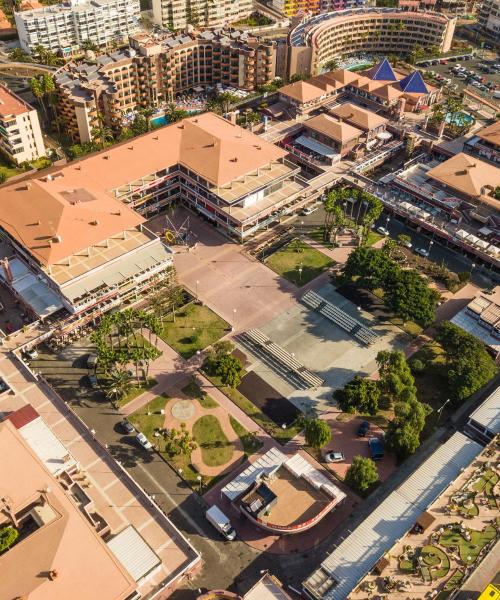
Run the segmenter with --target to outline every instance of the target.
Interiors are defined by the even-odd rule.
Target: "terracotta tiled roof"
[[[335,107],[329,111],[330,114],[348,122],[354,126],[366,131],[368,131],[387,123],[387,119],[375,113],[360,107],[351,103],[346,103]]]
[[[325,94],[325,90],[311,83],[304,81],[299,81],[283,87],[279,90],[280,93],[300,102],[304,103],[313,101],[320,98]]]
[[[338,142],[344,143],[360,137],[364,132],[346,123],[335,119],[327,115],[323,114],[314,117],[306,121],[304,124],[306,128],[319,132]]]
[[[500,121],[496,121],[495,123],[491,125],[480,130],[476,135],[485,141],[495,146],[500,146]]]

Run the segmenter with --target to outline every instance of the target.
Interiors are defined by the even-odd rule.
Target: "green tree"
[[[170,429],[166,429],[162,428],[157,430],[164,442],[164,451],[171,457],[179,455],[189,456],[197,447],[195,440],[187,430],[185,422],[180,424],[180,431],[174,428]]]
[[[412,398],[408,401],[397,402],[394,407],[395,417],[389,423],[386,435],[386,447],[397,455],[401,460],[414,453],[420,444],[420,435],[425,425],[426,418],[432,411],[431,407],[424,403],[419,402],[416,398]]]
[[[132,379],[128,371],[124,369],[114,369],[110,374],[105,387],[105,394],[107,399],[113,401],[119,401],[126,395],[130,388]]]
[[[470,396],[491,380],[497,372],[497,368],[493,359],[489,354],[481,341],[452,323],[445,321],[437,327],[436,340],[443,348],[445,355],[450,396],[456,402],[462,401]]]
[[[174,324],[176,319],[176,310],[180,307],[184,305],[186,300],[186,296],[185,292],[182,287],[178,286],[171,286],[167,291],[166,297],[168,304],[172,311],[173,318]]]
[[[304,428],[304,432],[306,444],[311,447],[317,449],[323,448],[330,441],[332,436],[330,428],[327,422],[318,418],[312,418],[302,417],[302,424]]]
[[[0,554],[11,547],[15,542],[19,536],[19,533],[17,529],[11,526],[5,526],[0,529]]]
[[[377,468],[373,460],[358,455],[353,458],[352,463],[345,475],[345,482],[357,492],[364,492],[372,485],[379,480]]]
[[[170,103],[167,107],[165,114],[169,123],[174,123],[179,121],[189,116],[189,114],[186,110],[179,108],[173,103]]]
[[[327,71],[332,71],[340,68],[340,63],[338,59],[334,58],[329,60],[323,65],[323,69]]]
[[[379,351],[376,357],[379,373],[379,379],[378,381],[381,393],[391,404],[399,401],[408,402],[416,399],[417,390],[415,385],[415,381],[404,355],[401,351],[391,351],[386,350]]]
[[[13,62],[31,62],[31,58],[30,57],[25,51],[20,48],[14,48],[9,54],[9,59]]]
[[[384,287],[385,282],[388,278],[388,274],[398,267],[386,254],[375,249],[362,246],[351,252],[344,266],[343,274],[347,279],[355,281],[357,285],[368,289],[374,289],[378,287]]]
[[[386,281],[384,301],[387,307],[394,311],[404,322],[411,320],[416,322],[425,327],[431,324],[435,318],[435,312],[440,296],[438,291],[429,287],[428,283],[415,270],[405,270],[399,269],[394,269]]]
[[[241,380],[241,376],[243,371],[243,367],[241,361],[237,358],[229,354],[224,354],[217,359],[215,370],[215,374],[221,378],[221,382],[225,385],[227,385],[232,388],[236,388],[239,384]]]
[[[0,185],[6,181],[7,179],[7,175],[6,171],[2,168],[0,168]]]
[[[378,411],[378,404],[380,396],[380,390],[377,382],[369,379],[363,378],[357,375],[352,380],[345,385],[343,389],[339,389],[334,392],[333,397],[338,403],[343,412],[352,413],[356,412],[365,413],[372,415],[376,415]]]
[[[301,253],[303,252],[305,248],[305,244],[304,243],[301,239],[297,238],[296,238],[291,241],[289,245],[289,249],[297,253]]]

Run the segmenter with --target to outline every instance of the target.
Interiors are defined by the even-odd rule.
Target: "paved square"
[[[332,404],[331,397],[332,391],[343,386],[357,374],[370,375],[376,370],[375,357],[380,350],[391,349],[402,349],[409,343],[409,339],[399,328],[387,323],[378,322],[368,313],[358,310],[354,304],[336,292],[332,285],[326,284],[317,290],[318,294],[353,317],[365,323],[370,329],[378,334],[380,339],[369,347],[364,346],[339,327],[321,315],[297,302],[259,328],[263,333],[294,356],[298,361],[324,379],[324,385],[316,389],[297,390],[279,376],[267,365],[255,357],[247,369],[255,371],[270,385],[300,408],[311,405],[320,411],[331,409]]]

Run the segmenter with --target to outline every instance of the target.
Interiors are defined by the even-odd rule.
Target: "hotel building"
[[[92,64],[68,65],[55,76],[58,93],[58,108],[68,134],[76,142],[89,142],[92,138],[92,131],[98,124],[98,112],[102,115],[107,125],[118,129],[124,115],[138,107],[151,107],[174,101],[176,94],[197,88],[220,84],[250,91],[273,80],[276,68],[276,49],[274,43],[256,38],[242,31],[211,30],[200,33],[177,35],[169,33],[158,35],[137,34],[130,38],[131,49],[99,57]]]
[[[104,47],[113,42],[122,43],[133,33],[139,29],[140,8],[139,0],[68,0],[63,3],[15,13],[15,20],[22,49],[31,54],[35,46],[40,45],[54,52],[59,52],[66,56],[79,52],[83,44],[88,41],[100,47]]]
[[[12,161],[17,164],[38,159],[46,155],[45,145],[44,144],[37,111],[5,86],[0,83],[0,150]]]
[[[272,6],[287,17],[292,17],[305,14],[314,15],[321,13],[331,12],[340,10],[363,7],[367,4],[367,0],[272,0]]]
[[[234,23],[249,16],[254,11],[253,0],[152,0],[154,22],[162,27],[177,30],[183,29],[189,25],[197,27],[218,27]]]
[[[309,203],[322,192],[328,181],[307,181],[300,176],[300,167],[288,160],[286,151],[212,113],[205,113],[160,129],[52,171],[47,175],[4,186],[0,198],[0,230],[4,239],[1,249],[3,261],[0,276],[16,295],[41,318],[64,309],[72,315],[73,322],[87,320],[130,299],[136,300],[171,272],[172,254],[159,238],[147,229],[143,215],[153,214],[174,201],[182,201],[234,239],[243,242],[257,232]]]
[[[500,0],[484,0],[480,6],[478,14],[478,24],[483,34],[486,35],[496,41],[497,43],[500,35]]]
[[[371,109],[387,114],[400,114],[405,111],[410,112],[425,110],[441,99],[441,90],[426,83],[419,72],[403,73],[394,70],[385,57],[381,62],[367,71],[355,73],[347,70],[339,69],[316,76],[306,81],[299,81],[279,89],[279,100],[288,107],[288,110],[300,115],[305,115],[319,108],[337,102],[341,99],[356,99]]]
[[[319,75],[330,60],[339,59],[347,55],[365,53],[387,54],[392,53],[408,54],[416,45],[426,48],[436,46],[442,54],[450,49],[457,18],[451,18],[439,13],[387,8],[360,8],[319,15],[303,19],[301,23],[291,29],[288,37],[289,49],[288,74]]]

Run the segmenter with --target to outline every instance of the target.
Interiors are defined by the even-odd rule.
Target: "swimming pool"
[[[447,124],[451,124],[459,126],[465,126],[470,125],[474,123],[474,118],[469,114],[462,112],[458,112],[453,117],[452,113],[448,113],[445,117],[445,121]]]
[[[168,124],[168,119],[165,114],[151,119],[152,126],[159,127]]]

